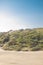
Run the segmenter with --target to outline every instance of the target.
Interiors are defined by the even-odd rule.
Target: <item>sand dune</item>
[[[0,50],[0,65],[43,65],[43,51],[29,52],[31,51],[27,52],[24,52],[20,51],[22,52],[12,51],[5,51],[1,49]]]

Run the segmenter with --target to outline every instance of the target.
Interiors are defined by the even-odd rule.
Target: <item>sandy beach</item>
[[[1,49],[0,50],[0,65],[43,65],[43,51],[37,51],[33,52],[29,51],[30,52],[25,52],[19,51],[21,52],[13,51],[5,51]]]

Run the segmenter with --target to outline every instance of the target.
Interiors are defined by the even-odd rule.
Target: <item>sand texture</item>
[[[0,50],[0,65],[43,65],[43,51],[39,51],[31,52],[32,51],[26,52],[24,52],[20,51],[22,52],[12,51],[5,51],[1,49]]]

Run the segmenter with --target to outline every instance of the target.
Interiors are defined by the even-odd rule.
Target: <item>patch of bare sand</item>
[[[0,51],[0,65],[43,65],[43,51],[29,52],[31,51],[27,52],[24,52],[20,51],[22,52],[12,51]]]

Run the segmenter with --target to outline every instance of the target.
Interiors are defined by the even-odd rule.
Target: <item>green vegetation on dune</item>
[[[10,50],[23,51],[34,51],[43,50],[43,28],[37,28],[35,29],[28,29],[22,30],[24,29],[13,31],[11,31],[0,33],[0,47],[1,47],[5,50]]]

